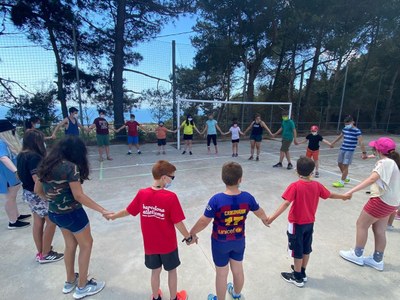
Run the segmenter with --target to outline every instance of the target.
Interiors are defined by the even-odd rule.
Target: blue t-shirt
[[[8,190],[8,186],[14,186],[20,183],[15,174],[10,170],[1,162],[0,163],[0,194],[7,194]],[[0,139],[0,157],[4,157],[4,156],[8,157],[16,166],[16,156],[12,154],[7,145],[4,141]]]
[[[212,120],[208,120],[206,121],[207,127],[207,135],[215,135],[217,134],[216,127],[217,121],[213,119]]]
[[[259,209],[259,205],[250,193],[242,191],[239,195],[227,195],[223,193],[219,193],[213,196],[209,201],[204,213],[204,216],[214,219],[213,223],[212,238],[221,241],[226,241],[239,240],[245,238],[245,221],[250,210],[251,211],[255,211]]]
[[[344,137],[344,140],[342,144],[340,149],[346,151],[354,151],[357,146],[358,142],[358,137],[362,135],[361,130],[355,127],[348,128],[350,129],[343,128],[342,133]]]

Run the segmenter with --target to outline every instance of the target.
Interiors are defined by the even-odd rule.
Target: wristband
[[[191,235],[187,238],[185,238],[181,241],[183,242],[190,243],[193,239],[192,235]]]

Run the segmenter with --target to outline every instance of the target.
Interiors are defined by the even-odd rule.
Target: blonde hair
[[[11,130],[7,130],[9,131],[1,132],[0,133],[0,139],[4,141],[10,150],[14,155],[19,155],[17,154],[21,151],[22,147],[20,139],[17,133],[14,134],[16,135],[13,135]]]

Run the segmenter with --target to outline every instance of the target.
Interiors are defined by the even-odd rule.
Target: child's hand
[[[263,222],[265,226],[270,227],[271,222],[270,224],[269,219],[269,217],[268,217],[265,219],[261,221]]]
[[[349,200],[352,198],[352,193],[347,193],[349,192],[346,193],[342,195],[344,197],[342,198],[344,201]]]
[[[115,220],[115,213],[113,212],[108,211],[104,211],[103,214],[102,214],[105,219],[110,220]]]

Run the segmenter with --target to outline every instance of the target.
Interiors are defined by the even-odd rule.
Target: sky
[[[0,36],[0,77],[16,81],[20,83],[23,88],[30,92],[34,92],[42,90],[46,90],[51,83],[55,81],[56,66],[53,52],[45,49],[32,43],[22,34],[15,30],[8,29],[6,32],[16,34],[8,34]],[[191,45],[190,38],[194,33],[189,33],[196,22],[195,17],[186,16],[178,19],[164,27],[156,39],[150,42],[141,44],[136,50],[143,55],[143,61],[136,67],[129,66],[130,68],[162,79],[169,80],[172,68],[172,40],[176,40],[176,62],[178,66],[191,66],[195,54],[195,50]],[[157,88],[171,89],[170,84],[148,78],[144,76],[129,72],[125,72],[126,84],[127,89],[139,92],[144,89]],[[0,107],[0,117],[4,117],[5,107]],[[26,93],[16,87],[13,92],[17,93]]]

